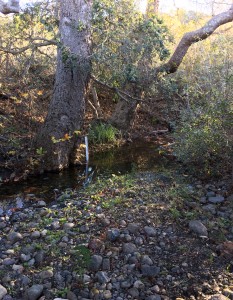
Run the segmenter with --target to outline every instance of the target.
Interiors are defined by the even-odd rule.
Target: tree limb
[[[220,26],[233,21],[233,3],[229,10],[225,12],[219,14],[215,16],[211,19],[201,28],[194,31],[189,32],[185,33],[179,43],[169,61],[161,66],[155,69],[155,78],[159,73],[164,72],[168,74],[176,72],[188,50],[191,45],[207,38]]]
[[[22,48],[18,49],[14,49],[0,48],[0,51],[11,54],[16,55],[20,54],[30,49],[34,50],[41,47],[52,45],[57,45],[57,42],[54,40],[49,40],[37,38],[33,40],[44,40],[44,43],[37,43],[29,44],[26,46]]]

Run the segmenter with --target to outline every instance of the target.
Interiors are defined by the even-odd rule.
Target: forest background
[[[93,78],[99,78],[92,81],[92,87],[86,101],[85,127],[82,134],[88,134],[94,145],[108,142],[112,144],[122,136],[146,137],[155,131],[167,128],[174,132],[172,137],[175,142],[172,150],[174,155],[192,169],[199,168],[205,177],[221,174],[222,170],[231,171],[232,165],[232,98],[232,27],[229,23],[221,27],[206,40],[192,45],[176,73],[153,80],[152,70],[161,62],[166,62],[184,33],[199,28],[211,18],[210,11],[177,9],[168,14],[167,10],[157,11],[148,11],[146,17],[135,7],[133,2],[128,0],[121,1],[121,5],[113,5],[111,1],[101,1],[101,10],[99,1],[95,1],[95,8],[92,37],[94,42],[92,66]],[[26,7],[19,15],[0,17],[1,27],[0,53],[1,73],[0,114],[1,166],[10,169],[22,168],[22,161],[26,173],[36,170],[43,160],[44,149],[40,147],[33,149],[33,139],[40,124],[44,121],[53,89],[56,60],[56,50],[58,26],[55,7],[52,2],[42,1]],[[109,86],[132,92],[135,88],[140,89],[141,102],[133,119],[125,128],[116,128],[107,123],[114,113],[114,109],[119,99],[119,94],[109,90]],[[219,12],[221,4],[211,1],[208,5],[211,9],[211,14]],[[15,179],[17,173],[13,172],[11,178]],[[65,142],[70,136],[61,137]],[[92,121],[101,118],[101,123]],[[140,43],[142,51],[137,51]],[[230,4],[226,1],[224,8]]]

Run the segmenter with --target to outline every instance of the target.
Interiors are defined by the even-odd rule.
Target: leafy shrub
[[[204,174],[215,175],[221,174],[223,169],[230,167],[233,154],[233,138],[232,134],[233,106],[231,101],[218,100],[211,103],[206,103],[206,105],[198,106],[193,107],[190,111],[184,110],[182,116],[182,120],[178,129],[175,135],[176,141],[175,151],[179,159],[190,166],[190,163],[194,163],[200,167],[200,172]]]
[[[89,139],[90,143],[97,144],[112,143],[116,142],[119,132],[116,128],[109,124],[101,123],[99,123],[92,126],[89,131]]]

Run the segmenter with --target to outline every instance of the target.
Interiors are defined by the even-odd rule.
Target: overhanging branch
[[[176,72],[188,50],[191,45],[195,43],[203,40],[207,38],[220,26],[233,21],[233,3],[229,10],[225,12],[219,14],[215,16],[211,19],[201,28],[184,34],[169,61],[161,66],[155,69],[155,77],[159,73],[164,72],[168,74]]]

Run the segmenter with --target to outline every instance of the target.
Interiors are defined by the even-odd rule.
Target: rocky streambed
[[[55,202],[49,204],[33,195],[29,195],[26,204],[22,207],[12,209],[10,214],[2,210],[0,218],[0,299],[7,300],[67,299],[71,300],[82,299],[114,299],[118,300],[131,299],[161,300],[176,299],[207,299],[216,300],[233,299],[233,195],[229,193],[224,182],[204,185],[197,181],[191,185],[171,173],[167,174],[150,172],[145,172],[135,175],[114,176],[109,179],[101,179],[86,189],[77,191],[69,189],[59,194]]]

